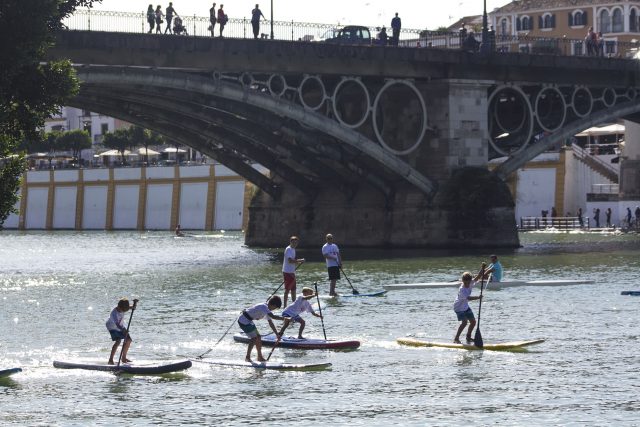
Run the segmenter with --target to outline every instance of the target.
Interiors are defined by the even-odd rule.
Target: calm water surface
[[[264,372],[196,364],[185,373],[156,377],[115,376],[107,373],[54,370],[52,360],[107,361],[111,343],[103,323],[121,295],[141,299],[130,329],[135,341],[129,355],[134,360],[177,360],[182,355],[198,355],[214,345],[242,308],[262,301],[280,284],[281,250],[253,250],[245,247],[240,233],[214,233],[200,237],[177,239],[165,233],[28,233],[0,232],[0,368],[22,366],[25,372],[0,381],[0,424],[5,425],[89,425],[138,424],[171,425],[322,424],[331,425],[464,425],[640,425],[639,297],[620,296],[620,291],[640,288],[640,238],[636,235],[594,234],[522,234],[522,249],[500,254],[508,279],[594,279],[596,284],[557,287],[515,288],[487,292],[483,305],[481,327],[485,342],[545,338],[546,342],[525,353],[486,352],[400,347],[394,339],[409,335],[436,340],[452,340],[457,324],[452,308],[456,289],[392,291],[382,298],[356,298],[329,302],[324,310],[327,337],[360,339],[361,349],[347,352],[276,350],[271,360],[299,363],[332,362],[332,369],[319,372]],[[383,284],[454,280],[465,270],[476,271],[488,253],[459,255],[409,251],[360,251],[342,248],[346,272],[359,292],[380,290]],[[317,280],[322,293],[329,290],[318,249],[298,251],[310,261],[298,270],[298,284],[311,285]],[[231,340],[236,327],[209,355],[214,358],[242,359],[246,347]],[[305,335],[322,337],[321,320],[310,317]],[[345,279],[338,288],[350,294]],[[268,328],[266,322],[257,323],[260,330]]]

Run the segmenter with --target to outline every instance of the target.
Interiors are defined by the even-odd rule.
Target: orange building
[[[559,53],[577,55],[627,56],[637,49],[637,41],[640,37],[640,0],[515,0],[493,11],[488,15],[496,33],[497,47],[514,51],[518,49],[525,52],[535,51],[536,47],[559,50]],[[591,47],[591,39],[599,41],[599,50]],[[555,39],[554,44],[545,43],[537,38]],[[590,27],[596,35],[588,35]]]

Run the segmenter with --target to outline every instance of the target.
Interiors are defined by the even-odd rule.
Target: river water
[[[509,279],[594,279],[595,284],[553,287],[522,287],[487,291],[482,307],[481,330],[485,342],[537,339],[547,340],[523,353],[399,347],[394,339],[407,335],[450,342],[458,325],[452,307],[457,289],[401,290],[376,298],[350,298],[326,303],[324,310],[327,337],[362,340],[359,350],[349,352],[276,350],[271,360],[299,363],[331,362],[332,369],[312,372],[282,372],[212,366],[198,363],[184,373],[161,376],[117,376],[107,373],[53,369],[52,360],[106,361],[112,344],[103,323],[121,295],[141,299],[130,328],[135,341],[128,356],[135,360],[179,360],[181,355],[197,355],[213,347],[244,307],[263,301],[280,284],[281,250],[254,250],[244,247],[241,233],[215,233],[189,238],[175,238],[167,233],[6,232],[0,232],[0,369],[19,366],[25,371],[0,382],[0,424],[5,425],[180,425],[313,424],[338,425],[489,425],[640,425],[639,297],[621,296],[620,291],[640,288],[640,239],[637,235],[529,233],[521,235],[522,248],[499,254]],[[465,270],[476,271],[489,253],[458,254],[408,251],[366,251],[342,248],[345,271],[359,292],[376,291],[384,284],[454,280]],[[318,249],[297,251],[310,260],[298,270],[299,286],[318,282],[322,293],[329,289]],[[232,342],[236,326],[209,355],[213,358],[242,360],[246,346]],[[321,320],[310,317],[305,334],[309,337],[322,337]],[[351,293],[345,279],[338,283],[339,291]],[[259,331],[269,326],[261,320]]]

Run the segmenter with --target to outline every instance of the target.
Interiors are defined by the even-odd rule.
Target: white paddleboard
[[[506,281],[485,283],[485,289],[492,290],[511,287],[528,286],[560,286],[586,284],[592,284],[596,282],[593,280],[547,280],[519,281],[516,280],[512,281]],[[420,289],[443,288],[455,288],[460,286],[461,282],[454,281],[456,282],[434,282],[418,283],[398,284],[382,285],[387,290]]]
[[[469,350],[481,350],[504,351],[523,351],[525,346],[526,347],[544,342],[544,340],[519,341],[499,343],[484,343],[483,347],[479,347],[472,344],[461,343],[461,344],[449,342],[436,342],[423,340],[412,338],[398,338],[397,341],[400,344],[417,347],[436,347]]]

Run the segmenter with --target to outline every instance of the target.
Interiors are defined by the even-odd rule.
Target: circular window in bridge
[[[362,125],[366,120],[369,114],[370,108],[370,98],[368,90],[360,80],[353,78],[345,78],[338,83],[335,89],[333,100],[333,107],[336,118],[343,125],[350,128],[356,128]]]
[[[299,90],[299,96],[301,102],[305,108],[316,111],[323,105],[326,98],[326,92],[325,87],[321,79],[316,76],[305,76],[300,85]]]
[[[593,107],[593,98],[591,92],[587,88],[583,87],[576,87],[573,92],[572,97],[572,107],[574,112],[578,117],[583,118],[589,115]]]
[[[488,100],[489,106],[488,111],[490,144],[495,151],[501,155],[509,155],[521,150],[527,146],[531,139],[533,130],[533,116],[532,107],[528,97],[518,86],[502,86],[495,89]]]
[[[548,87],[542,89],[537,95],[535,103],[535,110],[538,123],[542,129],[549,132],[553,132],[561,128],[564,123],[566,116],[566,103],[563,95],[556,87]]]
[[[403,80],[389,80],[381,89],[376,97],[373,107],[373,121],[375,134],[379,142],[389,151],[397,155],[406,155],[416,150],[421,143],[427,130],[427,113],[425,103],[422,95],[412,82]]]

